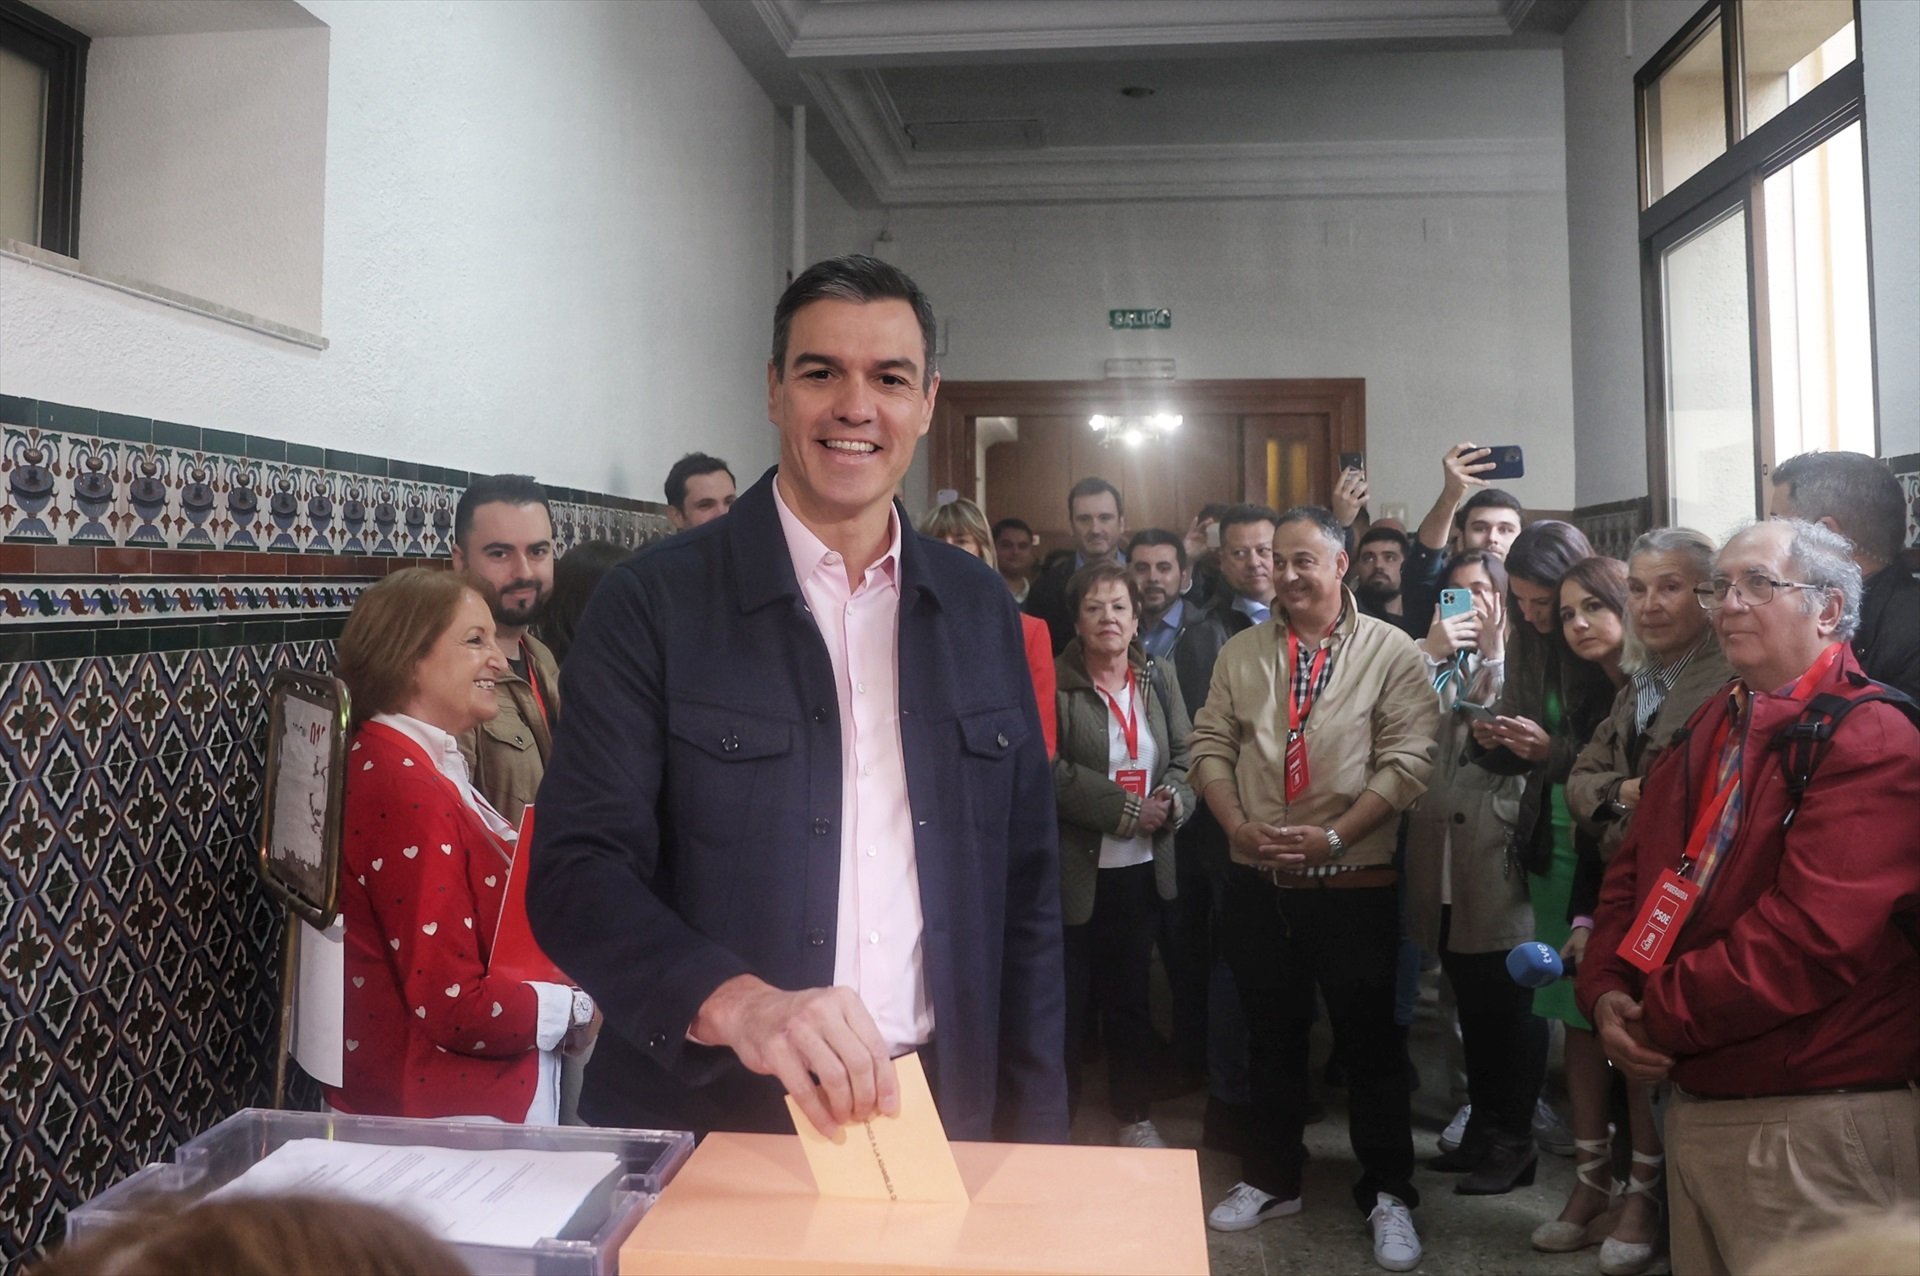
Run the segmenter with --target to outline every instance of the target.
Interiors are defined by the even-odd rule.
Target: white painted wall
[[[470,469],[526,469],[559,484],[656,498],[671,460],[694,447],[726,455],[745,478],[776,455],[763,407],[765,348],[772,305],[785,279],[787,127],[691,0],[403,3],[380,0],[310,0],[309,8],[330,27],[322,332],[331,348],[319,353],[12,261],[0,259],[0,392]]]
[[[1584,505],[1647,495],[1645,388],[1638,227],[1638,153],[1635,132],[1634,74],[1700,8],[1696,0],[1628,0],[1585,5],[1564,36],[1568,257],[1571,312],[1571,363],[1575,429],[1574,458],[1577,503]]]
[[[1110,356],[1173,357],[1181,379],[1349,377],[1366,378],[1368,451],[1376,503],[1405,503],[1418,517],[1439,490],[1439,453],[1458,440],[1522,444],[1531,475],[1512,486],[1528,505],[1569,508],[1574,499],[1565,205],[1557,194],[1504,197],[1150,203],[1111,207],[1036,206],[894,211],[882,254],[911,273],[929,293],[950,337],[942,373],[948,380],[1099,379]],[[1115,332],[1107,324],[1109,307],[1171,306],[1174,326],[1167,332]],[[924,499],[925,480],[909,478],[909,500]],[[1542,109],[1559,110],[1557,91]]]
[[[1862,0],[1860,11],[1866,103],[1866,135],[1881,454],[1888,456],[1920,452],[1920,5],[1907,0]]]
[[[327,136],[327,30],[309,28],[96,39],[89,48],[80,237],[81,258],[88,269],[148,281],[308,331],[320,331]]]

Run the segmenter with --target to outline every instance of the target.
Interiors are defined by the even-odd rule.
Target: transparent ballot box
[[[215,1195],[241,1194],[282,1184],[289,1191],[327,1191],[326,1181],[378,1183],[378,1193],[347,1185],[339,1194],[394,1206],[449,1241],[476,1274],[507,1276],[614,1276],[623,1243],[694,1148],[689,1132],[514,1125],[246,1109],[178,1148],[171,1163],[150,1164],[69,1213],[66,1230],[69,1241],[156,1209],[170,1211]],[[473,1205],[447,1204],[449,1184],[481,1183],[489,1174],[496,1185],[490,1195],[475,1188]],[[391,1186],[411,1176],[420,1184],[416,1200]],[[447,1221],[464,1208],[474,1220]],[[547,1235],[544,1223],[533,1218],[557,1220]],[[480,1240],[458,1229],[476,1227]]]

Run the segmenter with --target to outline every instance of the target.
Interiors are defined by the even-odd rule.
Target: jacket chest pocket
[[[480,728],[487,738],[490,746],[496,746],[515,754],[522,754],[537,748],[531,730],[519,721],[503,722],[497,718],[481,724]]]
[[[1026,719],[1018,708],[1006,707],[959,713],[956,718],[966,799],[972,804],[974,820],[987,823],[1003,823],[1012,798],[1016,757],[1028,734]]]
[[[729,708],[682,701],[670,706],[668,725],[668,766],[673,822],[682,837],[709,843],[735,843],[755,821],[771,814],[763,808],[779,800],[782,773],[789,764],[793,748],[791,724]]]

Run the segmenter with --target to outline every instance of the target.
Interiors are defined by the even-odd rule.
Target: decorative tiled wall
[[[453,504],[471,477],[465,472],[0,395],[0,1270],[62,1235],[66,1211],[240,1107],[270,1101],[283,914],[254,876],[266,685],[275,668],[329,669],[333,641],[358,594],[390,569],[448,558]],[[636,545],[667,529],[660,506],[568,489],[549,489],[560,546],[595,538]]]

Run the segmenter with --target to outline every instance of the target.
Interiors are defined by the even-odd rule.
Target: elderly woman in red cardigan
[[[490,946],[505,895],[515,832],[471,785],[455,738],[496,714],[495,679],[506,672],[484,582],[448,571],[412,567],[392,574],[362,594],[339,641],[337,672],[350,691],[355,730],[348,757],[339,906],[345,925],[344,1085],[326,1092],[331,1107],[349,1113],[419,1117],[489,1118],[511,1123],[554,1124],[558,1118],[560,1052],[584,1049],[599,1022],[586,994],[561,984],[495,978],[488,971]]]

